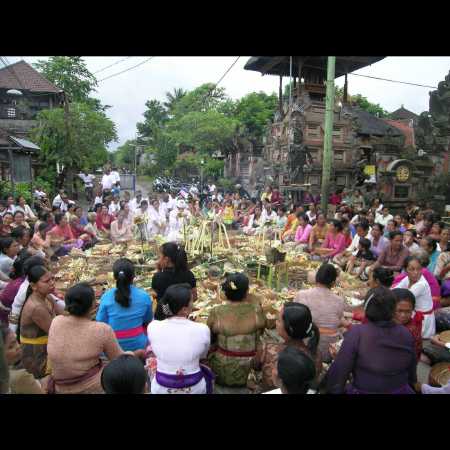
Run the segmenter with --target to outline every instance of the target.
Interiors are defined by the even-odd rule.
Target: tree
[[[231,143],[232,138],[238,125],[238,121],[228,117],[217,111],[211,110],[212,111],[202,112],[195,111],[187,113],[170,121],[168,125],[168,132],[177,144],[187,146],[193,148],[202,153],[211,154],[215,151],[227,148]]]
[[[185,96],[187,92],[182,88],[173,88],[173,93],[169,92],[166,92],[166,96],[167,100],[163,104],[167,111],[170,113],[173,111],[177,102]]]
[[[94,99],[88,100],[90,94],[94,91],[97,86],[97,78],[87,69],[86,64],[81,57],[75,57],[55,56],[45,60],[40,60],[34,64],[35,68],[39,71],[50,81],[63,90],[68,96],[71,102],[83,102],[90,101],[93,106],[101,107],[99,101]]]
[[[378,117],[383,118],[388,117],[389,113],[383,108],[379,105],[371,102],[365,97],[359,94],[352,96],[348,94],[348,102],[355,105],[364,110]],[[344,89],[340,87],[336,86],[335,91],[335,99],[336,103],[340,101],[341,102],[343,101],[344,93]]]
[[[123,166],[134,167],[135,155],[135,150],[136,140],[127,140],[123,145],[119,146],[113,154],[114,156],[114,163],[119,166]]]
[[[197,111],[198,112],[204,112],[212,110],[218,110],[223,102],[227,99],[224,88],[216,88],[214,83],[206,83],[193,90],[186,93],[180,100],[175,103],[173,111],[174,116],[180,116],[189,112]]]
[[[245,128],[250,136],[258,139],[263,135],[266,130],[267,123],[273,116],[277,108],[278,102],[276,94],[268,95],[263,92],[253,92],[245,96],[238,101],[235,108],[235,117]]]
[[[137,123],[137,127],[138,133],[141,138],[145,137],[151,139],[155,133],[155,128],[162,128],[166,123],[169,119],[167,112],[164,106],[160,101],[156,100],[148,100],[145,105],[147,109],[144,113],[144,122]]]
[[[102,112],[93,110],[90,106],[84,103],[72,103],[68,113],[62,108],[57,108],[40,111],[37,116],[38,126],[31,131],[32,139],[41,147],[40,162],[47,167],[54,167],[57,162],[65,166],[67,177],[70,181],[75,171],[85,168],[95,168],[105,163],[108,159],[107,145],[111,142],[117,140],[116,128],[114,123]],[[70,134],[68,135],[68,123],[70,128]],[[71,182],[68,187],[71,188]]]

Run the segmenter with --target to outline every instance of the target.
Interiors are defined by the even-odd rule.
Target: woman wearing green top
[[[228,274],[226,281],[222,284],[222,288],[228,301],[227,304],[216,306],[211,312],[208,319],[208,325],[211,331],[212,341],[211,353],[208,358],[210,367],[216,375],[216,383],[221,386],[236,387],[241,387],[246,385],[252,359],[256,354],[257,345],[266,325],[264,313],[260,305],[250,302],[247,298],[249,286],[249,281],[246,275],[241,273]]]

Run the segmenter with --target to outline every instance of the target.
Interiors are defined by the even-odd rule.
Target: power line
[[[129,56],[127,57],[122,59],[111,64],[100,69],[95,72],[92,73],[95,74],[99,73],[124,61],[132,57]]]
[[[349,75],[358,76],[368,78],[385,81],[401,84],[410,85],[420,87],[428,88],[437,89],[437,87],[433,86],[419,84],[401,81],[372,76],[360,74],[353,73],[349,73]]]
[[[218,85],[221,81],[222,81],[232,68],[237,62],[240,58],[240,56],[239,55],[236,59],[227,70],[224,74],[219,80],[216,84],[215,82],[215,86],[214,90]]]
[[[98,81],[98,83],[100,83],[108,79],[121,74],[138,67],[144,64],[153,58],[155,58],[152,56],[141,62],[137,64],[136,65],[124,70],[117,73],[113,74]]]

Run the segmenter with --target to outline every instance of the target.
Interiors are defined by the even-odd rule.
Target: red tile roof
[[[414,145],[414,128],[410,127],[409,125],[409,121],[401,120],[396,120],[382,119],[386,122],[392,126],[398,129],[404,134],[405,138],[405,146],[410,146]]]
[[[1,69],[0,70],[0,88],[7,89],[27,90],[33,92],[58,93],[63,91],[49,81],[35,69],[23,60],[22,60]]]

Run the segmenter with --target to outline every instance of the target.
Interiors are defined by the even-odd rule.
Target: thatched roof
[[[387,136],[396,137],[403,136],[403,133],[397,128],[389,124],[382,119],[377,117],[370,113],[357,107],[350,107],[349,110],[355,118],[357,125],[357,132],[361,134],[379,136]]]

